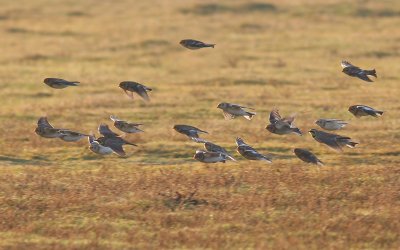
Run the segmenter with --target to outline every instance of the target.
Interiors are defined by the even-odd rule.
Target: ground
[[[3,3],[0,12],[1,57],[0,62],[0,132],[0,249],[187,249],[191,248],[226,249],[395,249],[400,247],[400,121],[399,84],[400,34],[399,29],[400,3],[394,0],[380,1],[309,0],[233,1],[156,0],[148,1],[78,1],[22,0]],[[75,143],[42,138],[33,133],[39,116],[47,116],[52,125],[87,133],[96,132],[99,123],[110,123],[109,115],[144,124],[145,133],[125,136],[127,140],[137,143],[138,147],[125,147],[129,157],[99,156],[89,151],[86,139]],[[192,159],[195,150],[203,147],[173,131],[173,124],[191,124],[209,132],[204,138],[226,147],[239,161],[206,165]],[[349,136],[361,144],[340,154],[314,141],[307,132],[318,118],[341,118],[351,123],[340,134]],[[297,114],[296,122],[305,135],[277,136],[265,130],[269,112],[278,107],[283,115]],[[254,108],[257,114],[251,122],[244,119],[225,120],[217,105],[222,101],[242,104]],[[238,135],[261,152],[273,156],[273,164],[248,161],[235,152],[235,139]],[[117,86],[123,80],[139,81],[155,89],[150,93],[151,103],[144,103],[140,98],[130,99]],[[377,68],[378,78],[370,84],[342,73],[340,63],[343,58],[366,69]],[[349,105],[364,104],[386,112],[381,118],[365,117],[356,120],[347,110]],[[291,151],[296,147],[307,148],[316,154],[326,165],[320,168],[300,162]],[[42,83],[47,76],[81,81],[81,86],[58,90],[52,89]],[[179,46],[179,40],[190,38],[218,44],[213,48],[191,51]]]

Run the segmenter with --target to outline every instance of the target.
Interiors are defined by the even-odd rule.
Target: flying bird
[[[180,43],[183,47],[193,50],[195,50],[208,47],[214,48],[215,44],[209,44],[199,41],[191,39],[183,39],[185,40],[181,40]]]
[[[345,126],[349,123],[339,119],[318,119],[315,123],[320,127],[326,130],[339,130],[345,127]]]
[[[313,153],[305,149],[297,148],[295,148],[294,151],[295,154],[298,158],[307,163],[310,163],[322,166],[324,165]]]
[[[36,130],[35,128],[35,133],[42,137],[47,138],[59,138],[63,135],[62,134],[58,128],[55,128],[48,122],[47,117],[40,117],[38,120]]]
[[[365,81],[370,82],[374,82],[367,76],[375,76],[373,77],[377,78],[376,70],[375,69],[369,70],[364,70],[358,67],[351,64],[350,62],[346,61],[343,60],[341,63],[342,68],[343,68],[342,72],[348,75],[353,77],[357,77]]]
[[[269,132],[280,135],[291,134],[289,133],[294,133],[301,136],[303,134],[302,133],[299,128],[295,127],[293,122],[294,122],[295,117],[293,115],[289,117],[282,118],[280,115],[278,110],[274,109],[270,114],[270,115],[269,119],[270,123],[266,128]]]
[[[197,150],[193,158],[201,162],[206,163],[215,163],[220,162],[225,163],[226,161],[226,155],[220,153],[214,152],[208,152],[200,150]]]
[[[128,142],[115,133],[111,130],[109,129],[108,125],[104,124],[100,124],[98,129],[99,133],[103,135],[103,136],[95,140],[102,146],[112,148],[113,152],[120,156],[126,156],[126,154],[123,148],[124,145],[129,145],[136,146],[138,145]]]
[[[110,118],[114,123],[113,122],[114,127],[115,127],[123,132],[128,133],[136,133],[143,132],[143,130],[142,130],[137,127],[144,124],[136,123],[130,123],[126,121],[118,119],[118,118],[112,115],[111,114]]]
[[[375,110],[375,109],[365,105],[352,105],[354,106],[350,106],[348,110],[356,117],[359,118],[363,116],[370,116],[377,117],[382,116],[384,112],[383,111]]]
[[[53,88],[58,89],[62,89],[71,86],[78,86],[79,82],[77,81],[68,81],[63,79],[55,78],[45,78],[44,81],[45,84]]]
[[[222,154],[226,156],[226,158],[228,158],[233,161],[237,161],[226,151],[226,149],[220,146],[210,142],[205,142],[204,145],[205,149],[210,152],[213,152]]]
[[[316,141],[320,143],[324,144],[332,149],[342,153],[343,149],[341,149],[345,146],[352,148],[353,148],[358,144],[357,142],[353,142],[351,138],[349,137],[339,135],[322,131],[317,130],[312,128],[309,132]]]
[[[104,146],[99,143],[94,135],[89,135],[88,138],[89,145],[89,149],[93,152],[97,154],[104,155],[110,154],[114,152],[110,147]]]
[[[187,125],[176,125],[172,128],[177,132],[185,135],[196,142],[198,142],[202,143],[207,141],[203,140],[200,139],[198,134],[201,133],[207,133],[207,134],[209,133],[205,131],[197,128],[193,126]]]
[[[251,109],[253,108],[248,108],[240,105],[228,103],[223,102],[223,103],[218,104],[217,108],[222,109],[225,119],[234,119],[235,117],[242,116],[248,120],[251,120],[256,113],[251,112],[244,110],[247,109]]]
[[[238,153],[242,155],[244,157],[249,160],[256,160],[265,161],[269,163],[272,163],[272,159],[270,157],[263,155],[258,152],[253,148],[244,142],[241,138],[237,138],[236,140],[237,148]]]
[[[61,136],[59,138],[67,142],[75,142],[80,140],[85,137],[88,137],[89,135],[73,131],[69,130],[60,130]]]
[[[142,84],[136,82],[130,81],[124,81],[119,84],[119,86],[120,88],[124,90],[124,91],[129,97],[133,99],[133,92],[137,93],[140,96],[146,101],[150,101],[149,97],[147,92],[153,90],[151,88],[147,87]]]

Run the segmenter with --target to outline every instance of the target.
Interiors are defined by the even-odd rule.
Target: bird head
[[[349,107],[348,111],[354,114],[355,114],[357,110],[357,106],[355,105]]]
[[[266,128],[269,132],[274,133],[276,131],[276,127],[272,124],[269,124],[269,126],[268,124]]]
[[[322,123],[324,122],[320,119],[319,119],[315,121],[315,125],[316,124],[320,126],[324,125]]]
[[[227,104],[227,103],[222,102],[224,103],[219,103],[217,107],[218,108],[222,109],[226,108]]]
[[[239,137],[238,137],[236,139],[236,143],[238,146],[243,145],[247,144],[243,141],[243,139]]]
[[[316,135],[317,130],[316,129],[312,129],[310,130],[309,131],[309,132],[312,136],[313,137],[317,136]]]
[[[205,157],[204,152],[205,151],[197,150],[193,158],[200,161],[204,160]]]
[[[123,83],[122,81],[119,85],[119,87],[123,89],[127,89],[129,83],[125,81]]]

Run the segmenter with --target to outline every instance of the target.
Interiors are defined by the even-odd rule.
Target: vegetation
[[[289,1],[194,1],[164,0],[142,1],[77,1],[21,0],[4,3],[0,11],[0,26],[2,54],[0,61],[0,119],[0,249],[82,249],[178,249],[199,248],[222,249],[306,249],[395,249],[400,247],[400,117],[399,90],[400,54],[398,24],[400,3],[394,0],[380,1]],[[112,114],[126,120],[144,123],[145,133],[125,136],[127,140],[137,143],[139,148],[126,147],[129,157],[99,156],[90,152],[86,141],[72,143],[38,137],[34,131],[39,116],[47,116],[53,125],[86,133],[95,132],[100,123],[112,124],[108,117]],[[349,136],[360,143],[358,147],[339,154],[316,142],[308,134],[283,136],[274,135],[265,130],[269,112],[276,107],[284,114],[297,113],[296,125],[305,132],[317,126],[313,122],[319,118],[338,118],[351,122],[340,134]],[[210,132],[204,138],[227,148],[240,161],[205,165],[192,159],[195,150],[203,147],[172,130],[173,124],[189,124]],[[257,114],[251,122],[244,119],[225,120],[217,106],[222,101],[241,104],[255,108]],[[341,73],[340,62],[343,58],[363,68],[377,68],[378,80],[370,85]],[[234,140],[238,135],[260,152],[273,155],[273,163],[249,162],[235,152]],[[151,103],[144,103],[139,97],[132,101],[117,86],[123,80],[137,81],[155,89],[150,93]],[[386,112],[381,118],[364,117],[356,120],[346,109],[353,104],[364,104]],[[308,148],[327,165],[320,168],[300,162],[291,151],[296,147]],[[81,81],[81,86],[56,91],[41,83],[46,76]],[[178,44],[185,37],[217,44],[215,48],[189,51]]]

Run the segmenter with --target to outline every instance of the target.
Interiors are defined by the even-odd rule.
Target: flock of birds
[[[35,132],[40,136],[47,138],[57,138],[69,142],[75,142],[87,137],[89,142],[89,149],[96,154],[105,155],[114,153],[120,156],[127,156],[122,146],[127,145],[138,146],[135,144],[127,141],[118,134],[114,132],[105,124],[99,124],[98,131],[102,136],[97,138],[92,134],[89,135],[65,129],[55,128],[48,122],[47,117],[40,117]],[[209,163],[224,162],[228,160],[236,161],[224,148],[199,137],[199,133],[209,133],[205,131],[190,125],[174,125],[173,130],[184,135],[195,142],[204,144],[205,150],[197,150],[193,158],[204,163]],[[291,134],[302,135],[301,130],[294,125],[295,116],[282,117],[276,108],[270,112],[269,123],[265,129],[274,134],[283,135]],[[354,141],[349,137],[314,129],[308,131],[316,141],[329,147],[337,151],[342,152],[344,147],[354,148],[358,143]],[[243,117],[250,120],[256,115],[252,108],[230,103],[223,102],[216,107],[222,110],[225,119],[233,119],[237,117]],[[259,160],[271,163],[273,158],[262,154],[252,147],[244,142],[242,138],[236,138],[237,150],[240,155],[249,160]],[[148,92],[153,90],[142,84],[131,81],[124,81],[118,85],[129,97],[133,99],[135,93],[146,101],[150,100]],[[347,61],[342,61],[341,65],[343,69],[342,72],[352,77],[356,77],[367,82],[373,82],[369,76],[377,77],[375,69],[371,70],[365,70],[353,65]],[[109,117],[113,122],[114,127],[125,133],[139,133],[144,131],[139,128],[142,124],[123,121],[112,115]],[[355,117],[370,116],[377,117],[381,116],[383,112],[365,105],[353,105],[348,109]],[[339,130],[345,127],[348,123],[339,119],[319,119],[315,122],[322,130],[332,131]],[[323,165],[322,161],[317,158],[313,153],[305,149],[299,148],[295,148],[294,153],[298,158],[305,162],[319,165]],[[78,86],[79,82],[66,80],[57,78],[45,78],[44,83],[50,87],[57,89],[61,89],[72,86]],[[210,44],[195,40],[189,39],[185,39],[179,43],[187,49],[195,50],[209,47],[214,48],[215,44]]]

